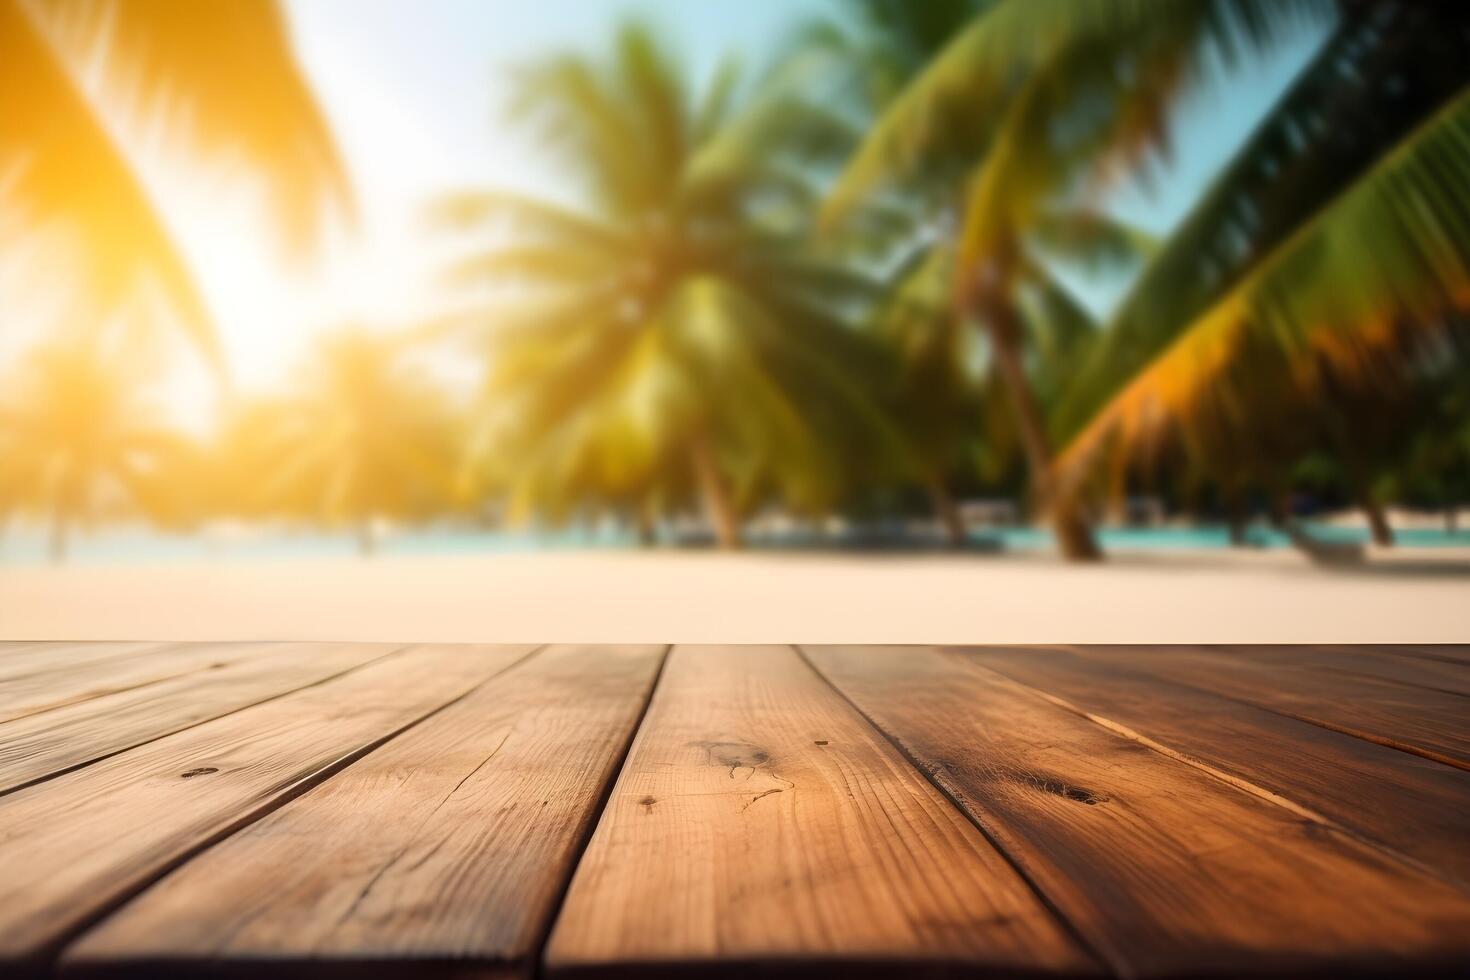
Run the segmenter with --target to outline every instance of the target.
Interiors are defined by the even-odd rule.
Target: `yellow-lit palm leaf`
[[[138,181],[28,13],[17,0],[0,0],[0,206],[19,218],[21,227],[57,227],[79,245],[67,255],[78,275],[82,292],[100,312],[110,309],[144,282],[156,283],[194,339],[215,354],[209,316],[190,274]]]
[[[1407,370],[1396,345],[1406,336],[1442,328],[1449,319],[1470,312],[1470,92],[1470,87],[1386,154],[1362,177],[1257,265],[1253,272],[1192,324],[1113,399],[1074,440],[1058,464],[1066,480],[1081,480],[1100,456],[1110,450],[1125,459],[1136,457],[1174,435],[1188,436],[1191,428],[1240,417],[1252,399],[1278,401],[1282,392],[1261,390],[1262,383],[1288,384],[1310,396],[1327,370],[1336,378],[1363,383]]]
[[[320,230],[326,204],[349,216],[352,206],[348,181],[335,144],[308,83],[297,66],[285,18],[275,0],[19,0],[29,3],[67,61],[78,65],[99,56],[109,91],[122,94],[122,107],[132,122],[159,123],[165,136],[193,154],[227,165],[243,165],[249,174],[264,178],[284,240],[295,249],[305,248]]]

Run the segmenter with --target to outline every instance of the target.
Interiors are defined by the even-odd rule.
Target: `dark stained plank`
[[[816,648],[807,651],[822,673],[890,735],[972,815],[1115,971],[1128,975],[1231,974],[1258,970],[1391,968],[1397,960],[1421,968],[1446,967],[1470,955],[1470,896],[1258,790],[1259,796],[1052,704],[1032,691],[972,661],[924,648]]]
[[[98,664],[111,660],[164,649],[178,644],[159,642],[62,642],[41,641],[27,644],[0,659],[0,700],[4,699],[8,683],[15,680],[65,670],[88,664]]]
[[[1105,723],[1127,728],[1174,752],[1278,794],[1470,885],[1470,773],[1226,698],[1159,679],[1153,675],[1078,657],[1065,651],[1035,648],[963,647],[963,654]]]
[[[90,972],[197,964],[219,970],[270,961],[274,975],[286,967],[306,975],[337,959],[377,964],[377,971],[415,977],[437,963],[528,976],[573,863],[646,703],[665,648],[564,646],[545,649],[170,875],[80,940],[65,954],[65,967]]]
[[[302,687],[317,683],[398,649],[388,644],[273,643],[256,645],[232,661],[224,649],[211,653],[206,666],[177,676],[31,714],[0,724],[0,794]]]
[[[1234,658],[1242,658],[1294,672],[1301,671],[1311,674],[1361,676],[1470,698],[1470,670],[1463,665],[1425,658],[1404,657],[1369,646],[1345,645],[1232,645],[1207,647],[1208,651]],[[1470,711],[1470,700],[1465,707]]]
[[[1470,769],[1470,704],[1463,696],[1406,685],[1359,674],[1315,672],[1291,669],[1199,646],[1080,646],[1065,648],[1090,659],[1141,670],[1169,680],[1227,696],[1318,725],[1464,769]]]
[[[9,680],[0,685],[0,724],[40,712],[204,670],[235,663],[261,654],[269,645],[258,643],[184,643],[154,646],[103,659],[71,664]]]
[[[1392,644],[1388,645],[1374,645],[1371,649],[1396,655],[1433,660],[1470,666],[1470,645],[1462,644]]]
[[[469,691],[524,655],[530,648],[421,647],[395,654],[324,684],[182,731],[81,769],[0,798],[0,960],[0,973],[39,968],[64,940],[194,852],[265,814],[331,772]]]
[[[816,972],[910,961],[901,973],[936,964],[1002,972],[1086,969],[1087,961],[1035,895],[981,834],[788,647],[676,647],[562,907],[545,955],[548,973],[643,975],[647,970],[681,964],[695,976],[722,970],[738,975],[796,965]]]

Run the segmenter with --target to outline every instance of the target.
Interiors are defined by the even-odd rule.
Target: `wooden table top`
[[[1470,647],[712,647],[391,645],[344,643],[11,643],[0,644],[0,975],[620,976],[728,974],[947,976],[1038,975],[1200,976],[1242,973],[1433,972],[1470,969]]]

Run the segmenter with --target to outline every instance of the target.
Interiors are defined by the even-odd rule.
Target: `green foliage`
[[[741,100],[734,75],[723,73],[701,99],[689,94],[672,60],[645,27],[629,24],[604,61],[562,56],[524,70],[516,114],[534,123],[556,158],[587,194],[585,212],[493,193],[462,195],[444,205],[459,225],[483,228],[497,243],[460,264],[454,278],[492,288],[503,302],[484,316],[491,365],[481,441],[499,461],[518,514],[563,521],[580,510],[678,509],[696,492],[726,500],[741,513],[773,499],[797,509],[823,509],[838,499],[854,469],[901,452],[872,385],[882,385],[883,362],[871,342],[842,323],[842,312],[869,300],[874,284],[816,250],[804,237],[812,194],[806,164],[828,152],[847,130],[820,107],[761,89]],[[696,487],[697,470],[725,485]],[[707,448],[715,467],[697,464]]]
[[[1322,210],[1269,253],[1231,289],[1191,323],[1094,418],[1073,443],[1063,464],[1077,476],[1101,453],[1146,454],[1168,438],[1207,440],[1211,431],[1258,427],[1275,410],[1300,405],[1331,391],[1401,385],[1422,362],[1424,336],[1457,331],[1470,303],[1470,89],[1466,89],[1401,141]],[[1440,345],[1438,356],[1454,356],[1454,345]]]
[[[1385,4],[1344,7],[1335,26],[1317,53],[1169,236],[1110,317],[1104,337],[1060,408],[1061,427],[1071,435],[1189,323],[1293,230],[1345,188],[1381,155],[1445,102],[1462,83],[1465,44],[1470,43],[1470,16],[1439,5]]]

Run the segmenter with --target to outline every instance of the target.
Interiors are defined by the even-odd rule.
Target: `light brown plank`
[[[209,657],[206,666],[178,676],[32,714],[0,724],[0,794],[279,695],[318,682],[392,652],[396,646],[377,644],[278,643],[252,645],[232,660],[223,649]]]
[[[45,641],[0,641],[0,659],[14,654],[29,650],[39,649]]]
[[[1097,661],[1132,667],[1178,683],[1214,692],[1331,729],[1470,770],[1470,707],[1463,696],[1428,690],[1361,675],[1298,671],[1198,646],[1070,646],[1065,649]]]
[[[855,969],[894,961],[1004,971],[1085,969],[1087,962],[1035,896],[980,833],[794,654],[786,647],[675,648],[603,815],[573,879],[545,955],[548,972],[637,974],[678,964],[700,974],[720,970],[736,974],[802,963],[813,969]]]
[[[273,973],[315,974],[326,963],[375,963],[374,975],[418,976],[434,964],[529,974],[570,868],[645,706],[664,648],[565,646],[543,650],[329,780],[200,856],[129,904],[67,951],[65,966],[90,972],[207,965],[215,972],[270,960]]]
[[[55,708],[170,679],[198,671],[213,669],[257,656],[267,647],[259,643],[182,643],[145,647],[120,655],[63,666],[0,683],[0,724]]]
[[[0,971],[39,967],[61,942],[201,847],[245,825],[312,785],[313,781],[465,693],[522,656],[528,648],[425,647],[393,655],[330,682],[177,733],[74,772],[0,798],[0,960]]]
[[[73,668],[87,664],[99,664],[111,660],[164,649],[178,644],[159,642],[65,642],[40,641],[29,643],[0,659],[0,703],[5,697],[8,683],[19,679]]]
[[[1470,896],[1284,804],[1269,801],[1076,715],[974,662],[926,648],[817,648],[806,651],[822,672],[897,741],[966,809],[1117,972],[1136,975],[1231,974],[1263,969],[1383,968],[1400,958],[1409,966],[1446,966],[1470,955]]]
[[[1278,794],[1468,884],[1470,878],[1470,773],[1203,691],[1174,684],[1145,673],[1081,658],[1064,651],[1035,648],[975,647],[961,651],[990,668],[1109,723],[1124,726],[1174,751]]]

